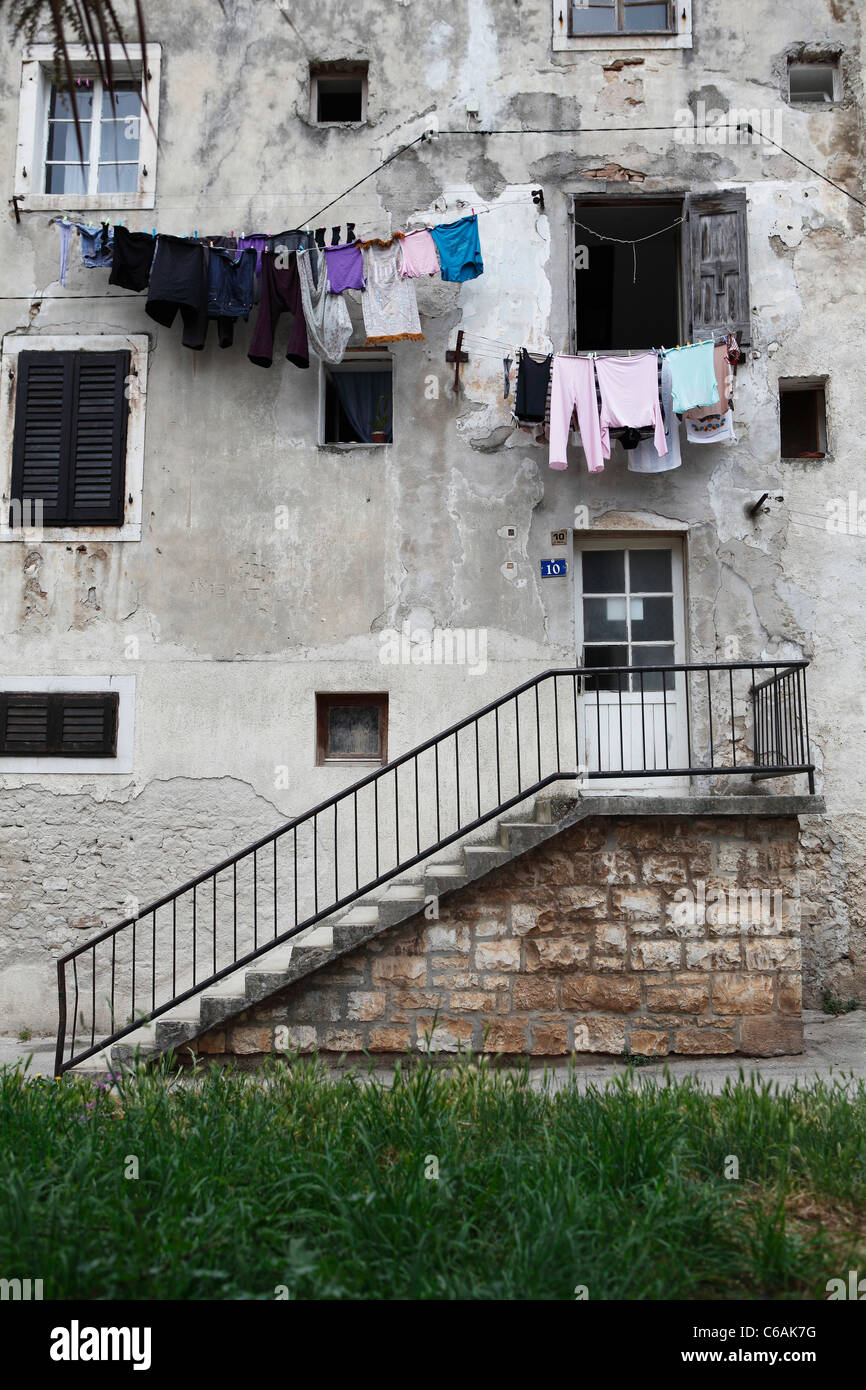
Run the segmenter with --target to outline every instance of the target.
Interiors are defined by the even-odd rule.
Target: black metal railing
[[[814,791],[814,764],[810,761],[804,661],[577,668],[543,673],[472,714],[58,959],[59,1026],[55,1067],[58,1075],[468,834],[555,782],[592,780],[807,775]]]

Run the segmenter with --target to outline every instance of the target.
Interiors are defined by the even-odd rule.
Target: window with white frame
[[[157,148],[156,132],[159,92],[159,48],[148,46],[146,66],[139,47],[129,46],[126,54],[112,45],[113,77],[109,88],[83,45],[70,46],[70,60],[75,75],[74,102],[65,82],[56,79],[51,45],[33,45],[25,54],[22,71],[15,191],[28,209],[73,207],[79,209],[153,207]]]
[[[690,48],[692,44],[691,0],[552,0],[553,16],[553,51],[654,47],[663,48]]]

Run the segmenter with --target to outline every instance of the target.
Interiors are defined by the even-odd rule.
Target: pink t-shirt
[[[656,450],[660,458],[668,453],[658,387],[658,366],[655,354],[647,353],[632,357],[600,357],[595,360],[595,368],[601,396],[600,428],[602,449],[605,459],[610,457],[610,428],[653,426]]]
[[[428,229],[421,229],[416,231],[407,233],[400,240],[402,254],[400,268],[400,276],[414,278],[441,273],[434,241]]]

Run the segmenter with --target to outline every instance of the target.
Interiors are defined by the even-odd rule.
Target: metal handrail
[[[60,957],[57,962],[59,1022],[55,1071],[59,1074],[339,910],[558,780],[741,774],[763,777],[807,773],[814,791],[814,764],[810,762],[804,660],[550,669],[528,680],[362,778]],[[131,931],[131,996],[134,1015],[136,990],[136,929],[149,918],[152,924],[150,1010],[96,1041],[97,949],[111,941],[110,1014],[114,1025],[118,943]],[[583,698],[583,743],[589,738],[592,713],[596,723],[598,767],[563,766],[559,682],[571,684],[573,703],[573,744],[576,756],[581,743],[577,693],[579,680]],[[735,732],[734,673],[750,673],[751,683],[743,695],[751,701],[754,726],[754,757],[738,761]],[[233,954],[225,966],[217,966],[217,879],[231,869],[233,877]],[[375,874],[360,884],[358,795],[372,786],[375,796]],[[436,836],[421,849],[419,758],[432,749],[435,755]],[[687,756],[684,764],[669,766],[669,681],[683,676]],[[168,998],[156,1003],[157,913],[172,905],[172,990]],[[280,932],[277,842],[293,834],[294,858],[294,922]],[[212,968],[201,980],[196,976],[197,892],[204,884],[212,886]],[[479,724],[493,714],[496,722],[496,794],[482,813]],[[192,985],[177,990],[177,905],[191,893],[192,897]],[[273,935],[259,945],[257,937],[259,852],[272,846]],[[728,674],[730,763],[717,761],[713,753],[719,729],[718,707],[714,734],[711,674]],[[253,875],[253,949],[238,951],[238,868],[251,859]],[[453,738],[457,827],[443,835],[441,825],[440,749]],[[461,819],[460,734],[471,727],[475,732],[474,779],[478,814]],[[341,894],[338,857],[340,807],[353,804],[355,888]],[[400,770],[414,762],[415,852],[400,855]],[[392,777],[396,850],[393,864],[380,873],[379,787]],[[314,910],[299,915],[298,834],[303,827],[313,827]],[[90,1046],[75,1052],[75,1037],[79,1012],[78,961],[88,955],[92,957]],[[333,897],[319,907],[319,827],[323,816],[333,811]],[[503,797],[500,713],[514,707],[517,792]],[[642,748],[641,766],[626,767],[623,695],[639,695]],[[620,766],[602,765],[602,681],[612,698],[619,725]],[[545,725],[545,752],[554,741],[554,768],[544,774],[540,690],[549,683],[553,689],[553,726]],[[701,713],[707,723],[709,760],[697,763],[692,755],[693,730]],[[520,729],[520,697],[534,690],[534,739],[527,741]],[[652,765],[647,762],[646,714],[648,705],[663,708],[663,731],[651,732]],[[67,968],[71,965],[75,993],[71,1048],[66,1058],[67,1008]],[[705,675],[706,689],[694,714],[692,676]],[[524,782],[520,751],[536,768],[536,775]],[[661,674],[658,690],[646,690],[646,678]],[[659,739],[664,749],[665,766],[656,765]],[[769,678],[756,682],[756,671],[771,670]],[[595,692],[585,693],[586,683],[595,681]]]

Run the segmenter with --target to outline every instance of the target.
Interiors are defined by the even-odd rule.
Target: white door
[[[672,538],[637,537],[626,540],[577,540],[575,557],[577,665],[604,669],[580,681],[578,720],[581,760],[590,772],[610,773],[610,778],[593,778],[588,788],[627,793],[650,787],[662,794],[684,788],[687,778],[651,776],[652,772],[688,767],[685,674],[652,669],[686,662],[685,641],[682,543]],[[624,667],[642,668],[629,674],[616,668]]]

